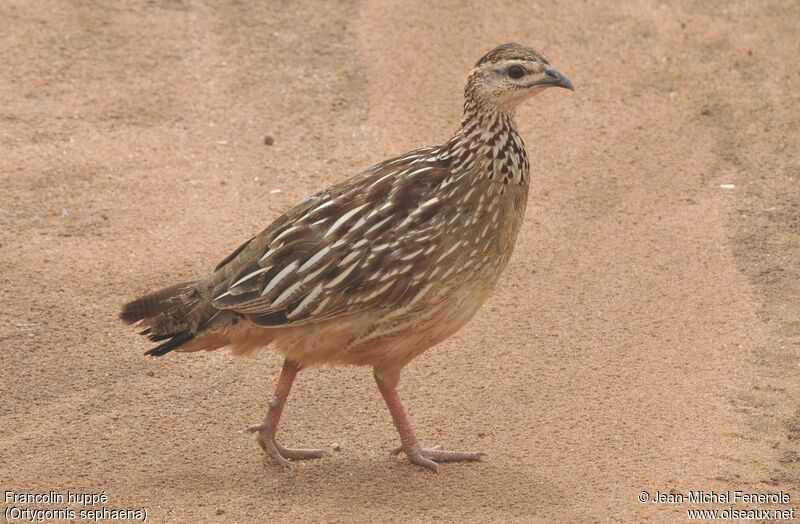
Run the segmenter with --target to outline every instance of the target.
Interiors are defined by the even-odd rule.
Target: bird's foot
[[[438,473],[438,462],[480,461],[486,454],[482,452],[467,452],[447,451],[440,445],[436,445],[426,449],[418,445],[406,449],[402,446],[398,446],[392,450],[392,454],[396,455],[404,451],[409,460],[413,463],[432,470]]]
[[[321,449],[307,449],[287,448],[280,444],[266,425],[264,423],[249,427],[246,431],[252,433],[257,433],[257,442],[268,455],[281,466],[287,469],[292,469],[293,465],[289,460],[300,460],[320,458],[328,454],[327,450]]]

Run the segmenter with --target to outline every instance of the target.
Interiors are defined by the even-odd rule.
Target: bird
[[[530,184],[530,163],[514,115],[522,102],[553,86],[575,91],[572,82],[552,66],[542,53],[518,43],[505,43],[486,53],[469,72],[464,91],[463,118],[455,133],[442,145],[416,149],[377,164],[304,200],[232,252],[205,276],[158,290],[124,304],[120,316],[123,321],[145,328],[141,333],[157,344],[145,354],[159,357],[169,353],[205,351],[228,347],[234,355],[246,355],[270,346],[283,357],[283,365],[263,420],[249,429],[262,449],[278,464],[290,470],[295,460],[321,458],[327,450],[287,448],[276,439],[278,424],[295,377],[304,368],[323,365],[369,366],[399,435],[401,445],[392,452],[403,452],[411,463],[438,472],[440,462],[479,461],[485,453],[444,450],[440,446],[422,447],[413,430],[397,391],[402,368],[413,359],[450,336],[469,321],[492,292],[509,260],[524,218]]]

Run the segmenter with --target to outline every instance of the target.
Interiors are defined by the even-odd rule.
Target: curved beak
[[[534,85],[540,85],[565,88],[574,91],[574,86],[570,80],[556,69],[548,65],[544,65],[544,70],[547,76],[540,80],[536,81]]]

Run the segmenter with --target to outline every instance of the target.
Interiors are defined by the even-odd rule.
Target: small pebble
[[[266,135],[264,138],[264,144],[268,146],[272,146],[274,143],[274,139],[272,136]]]
[[[217,509],[215,513],[218,517],[226,512],[222,509]]]
[[[338,452],[341,451],[341,447],[339,443],[334,443],[333,442],[332,447],[333,450]]]
[[[721,183],[720,188],[725,189],[735,189],[736,186],[733,184],[722,184]]]
[[[147,376],[152,377],[154,376],[154,372],[152,371],[148,371],[147,374]]]

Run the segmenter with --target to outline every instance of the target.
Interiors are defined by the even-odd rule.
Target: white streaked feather
[[[301,228],[298,226],[293,226],[286,229],[273,239],[270,245],[272,245],[282,239],[289,234]]]
[[[378,296],[387,290],[396,282],[393,280],[388,282],[383,286],[372,293],[360,299],[361,302],[366,302]]]
[[[464,203],[468,202],[470,197],[474,191],[476,189],[473,187],[460,199],[459,203]]]
[[[310,258],[299,268],[298,273],[302,274],[318,263],[322,258],[326,256],[331,249],[329,245],[320,250],[316,253]]]
[[[442,280],[446,279],[446,278],[456,270],[455,266],[450,266],[442,275],[440,278]]]
[[[270,270],[273,266],[267,266],[269,267],[264,267],[250,273],[241,278],[231,285],[230,285],[228,289],[232,289],[240,285],[244,282],[258,275],[266,272]]]
[[[312,272],[305,275],[302,281],[303,284],[310,284],[323,272],[330,269],[330,264],[326,264],[328,265],[323,265],[319,268]]]
[[[358,250],[355,250],[351,252],[344,258],[338,263],[339,266],[344,267],[350,264],[350,262],[354,260],[354,259],[362,254],[362,252]]]
[[[372,189],[388,178],[395,176],[396,172],[392,171],[378,179],[378,180],[374,182],[369,186],[367,190],[371,190]]]
[[[225,291],[225,292],[219,295],[212,300],[215,301],[216,301],[221,299],[225,297],[230,295],[230,293],[229,291]]]
[[[408,264],[398,270],[397,273],[401,275],[406,273],[411,270],[414,266],[414,264]]]
[[[411,307],[414,304],[420,300],[429,292],[433,285],[433,283],[429,283],[419,291],[416,294],[407,304],[407,307]]]
[[[330,289],[335,287],[343,281],[359,264],[354,262],[351,266],[344,270],[332,280],[325,284],[325,289]]]
[[[275,251],[281,247],[282,247],[282,242],[281,244],[274,246],[275,247],[271,246],[270,247],[259,260],[259,264],[260,263],[264,261],[272,255]]]
[[[324,284],[320,283],[310,292],[303,299],[296,308],[286,314],[288,320],[290,320],[305,312],[306,308],[319,296],[323,289],[323,285]]]
[[[411,260],[415,258],[422,253],[423,253],[423,249],[419,249],[419,250],[399,258],[400,261],[407,261]]]
[[[271,280],[268,284],[264,289],[261,294],[263,296],[267,294],[273,290],[282,280],[295,270],[297,269],[298,263],[296,260],[291,263],[284,268],[274,277]]]
[[[380,282],[384,281],[394,276],[398,273],[398,272],[397,268],[387,272],[382,275],[378,280]]]
[[[346,213],[337,220],[326,232],[323,236],[323,238],[327,238],[346,222],[365,207],[367,206],[367,204],[363,204],[355,208]]]
[[[434,205],[439,202],[439,198],[437,197],[432,197],[421,204],[418,209],[424,209],[433,205]]]
[[[330,300],[333,297],[329,295],[320,302],[317,306],[309,315],[313,316],[319,313],[326,305]]]
[[[388,221],[392,218],[388,217],[370,227],[368,230],[364,232],[364,236],[370,233],[378,228],[382,226]]]
[[[302,281],[298,281],[288,287],[271,303],[271,308],[277,309],[281,307],[292,298],[292,295],[299,289],[302,284]]]
[[[409,176],[414,176],[422,174],[433,170],[434,168],[431,166],[428,166],[415,170],[408,173]],[[418,159],[421,160],[423,159]]]
[[[334,200],[332,199],[331,199],[313,208],[309,209],[306,213],[307,215],[311,215],[330,206],[334,204]]]
[[[448,256],[459,247],[462,242],[462,240],[458,240],[444,253],[437,259],[436,264],[438,264],[444,259]]]

